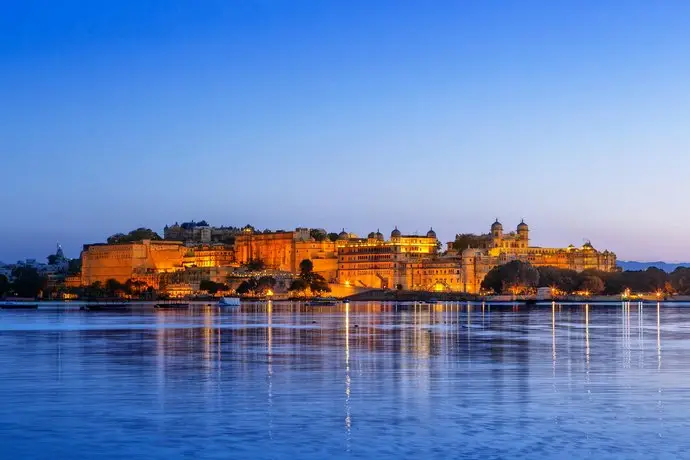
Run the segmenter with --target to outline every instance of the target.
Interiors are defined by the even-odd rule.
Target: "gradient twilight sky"
[[[68,256],[77,257],[82,243],[101,242],[110,234],[146,225],[160,232],[167,222],[207,219],[212,225],[254,225],[261,228],[321,227],[365,233],[380,228],[386,235],[396,224],[406,234],[434,227],[445,242],[459,232],[485,232],[497,216],[509,230],[525,217],[534,245],[561,246],[590,239],[596,248],[614,250],[620,259],[690,261],[689,217],[686,204],[690,167],[690,1],[426,1],[384,0],[50,1],[8,0],[0,5],[0,149],[4,195],[0,229],[0,261],[11,262],[28,257],[43,259],[61,241]]]

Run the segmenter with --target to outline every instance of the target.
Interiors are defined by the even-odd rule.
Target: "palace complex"
[[[360,287],[393,288],[409,289],[413,285],[414,271],[410,268],[421,261],[434,258],[437,254],[439,244],[435,233],[432,229],[423,236],[413,235],[403,235],[396,227],[391,233],[389,240],[385,240],[383,234],[378,231],[370,233],[366,238],[352,237],[343,230],[336,241],[338,249],[338,283]]]
[[[156,288],[166,286],[183,292],[193,292],[204,279],[220,282],[245,276],[247,265],[258,260],[272,276],[287,277],[298,275],[301,260],[310,259],[316,272],[335,285],[357,288],[409,289],[413,290],[479,292],[482,280],[493,267],[515,260],[528,262],[535,266],[551,266],[578,271],[589,269],[604,271],[616,271],[616,255],[608,251],[598,252],[589,242],[580,247],[548,248],[530,246],[529,227],[522,221],[514,232],[504,233],[502,225],[496,220],[492,225],[489,233],[465,239],[459,238],[444,253],[433,229],[422,235],[403,234],[395,227],[387,240],[379,230],[362,237],[344,231],[329,238],[324,231],[298,228],[293,231],[257,232],[249,227],[239,230],[229,227],[222,237],[229,237],[232,229],[234,244],[211,243],[222,234],[210,238],[208,225],[191,225],[166,227],[166,238],[182,232],[193,242],[147,240],[118,244],[99,244],[85,245],[82,254],[81,284],[85,286],[113,279],[123,283],[130,279],[143,281]]]
[[[246,264],[252,261],[260,261],[264,263],[266,268],[294,273],[299,272],[299,265],[302,260],[309,259],[314,263],[314,271],[330,281],[334,281],[336,277],[337,263],[336,243],[324,237],[320,242],[310,235],[310,228],[298,228],[293,231],[284,231],[264,233],[257,233],[246,227],[236,238],[234,246],[237,264]]]
[[[548,248],[529,246],[529,227],[522,221],[517,227],[517,231],[504,234],[502,224],[496,220],[492,225],[489,234],[479,236],[477,247],[457,248],[453,249],[461,258],[463,291],[471,293],[479,292],[482,280],[493,267],[517,260],[528,262],[534,266],[552,266],[557,268],[574,270],[578,272],[589,269],[608,272],[616,270],[616,255],[608,250],[602,252],[598,251],[588,242],[578,249],[572,245],[564,248]]]

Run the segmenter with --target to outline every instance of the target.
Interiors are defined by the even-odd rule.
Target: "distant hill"
[[[655,267],[669,273],[673,271],[679,267],[690,267],[690,262],[686,263],[668,263],[660,261],[654,262],[623,261],[618,261],[617,264],[619,266],[624,270],[629,271],[634,271],[645,270],[650,267]]]

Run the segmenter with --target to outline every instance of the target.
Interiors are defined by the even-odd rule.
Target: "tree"
[[[583,279],[580,285],[580,291],[586,291],[592,294],[598,294],[604,291],[605,287],[603,280],[597,276],[590,275],[583,278]]]
[[[81,273],[82,263],[81,257],[76,259],[70,259],[68,263],[68,274],[71,275],[75,275]]]
[[[1,274],[0,275],[0,297],[3,297],[9,293],[11,285],[8,279],[5,275]]]
[[[200,283],[200,290],[205,291],[214,296],[218,291],[224,291],[228,290],[228,286],[222,283],[218,283],[211,280],[202,280]]]
[[[250,271],[261,271],[265,269],[266,268],[265,264],[262,260],[258,259],[253,259],[248,261],[245,265],[246,269]]]
[[[311,277],[313,273],[313,262],[309,259],[305,259],[300,262],[299,266],[300,272],[300,276],[306,279]]]
[[[257,281],[256,291],[259,292],[264,293],[270,289],[273,289],[277,283],[276,279],[271,276],[261,276]]]
[[[110,244],[117,244],[125,241],[127,237],[128,236],[122,233],[116,233],[107,238],[107,243]]]
[[[669,281],[669,275],[664,271],[656,267],[649,267],[644,273],[644,292],[654,292],[663,291],[666,283]]]
[[[142,240],[154,240],[158,241],[163,239],[157,233],[150,229],[142,227],[131,231],[126,235],[121,233],[117,233],[111,236],[107,240],[108,244],[118,244],[134,242]]]
[[[492,290],[497,293],[501,293],[507,291],[518,293],[537,286],[539,282],[539,272],[529,263],[516,260],[502,265],[498,265],[489,271],[482,282],[481,287],[486,290]]]
[[[330,292],[331,290],[326,279],[322,275],[315,274],[314,277],[309,285],[311,291],[315,293]]]
[[[486,247],[489,239],[485,236],[478,235],[466,233],[467,234],[457,234],[455,240],[452,245],[454,249],[461,252],[465,249],[470,248],[481,248]]]
[[[681,295],[685,295],[690,294],[690,268],[684,267],[677,267],[670,275],[670,283],[672,287],[677,293]]]
[[[310,229],[310,235],[315,241],[319,242],[324,241],[328,238],[328,234],[324,231],[319,229]]]
[[[47,279],[39,274],[35,268],[29,267],[17,267],[12,272],[12,276],[14,280],[12,284],[12,289],[19,297],[29,297],[33,298],[38,296],[45,288],[47,284]]]
[[[288,289],[290,291],[305,291],[309,286],[309,284],[304,280],[300,278],[296,278],[298,279],[293,280],[291,284]]]
[[[574,270],[556,268],[556,267],[545,266],[537,268],[539,275],[539,287],[554,287],[560,291],[568,293],[575,291],[579,286],[581,282],[580,277]]]
[[[339,236],[338,233],[334,233],[332,232],[327,234],[328,238],[331,242],[333,242],[337,241]]]
[[[126,286],[115,279],[110,278],[106,280],[104,290],[105,288],[105,293],[109,296],[113,297],[128,293],[126,291]]]
[[[105,290],[102,283],[100,281],[96,281],[85,288],[84,292],[85,296],[90,298],[95,297],[103,297],[105,294]]]
[[[56,264],[58,260],[58,256],[55,254],[50,254],[47,258],[49,266],[50,265],[54,265]]]
[[[236,290],[237,293],[241,295],[247,294],[251,292],[255,292],[257,288],[257,280],[253,277],[244,281],[240,284]]]
[[[289,290],[305,290],[308,288],[313,292],[330,292],[330,288],[326,279],[319,274],[313,272],[313,262],[308,259],[304,259],[299,263],[300,273],[299,278],[292,283]],[[295,284],[298,280],[302,282]]]

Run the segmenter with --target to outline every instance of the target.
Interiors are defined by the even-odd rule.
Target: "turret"
[[[517,227],[517,232],[520,242],[520,247],[528,247],[529,243],[529,226],[525,223],[523,218],[520,223]]]
[[[502,240],[503,236],[503,227],[501,223],[500,223],[497,218],[494,223],[491,226],[491,234],[494,241],[495,245],[496,246],[500,245],[500,241]]]

